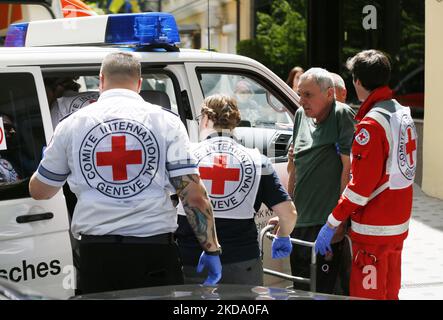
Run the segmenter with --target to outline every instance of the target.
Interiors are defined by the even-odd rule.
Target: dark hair
[[[379,50],[367,50],[358,53],[347,61],[346,65],[348,69],[352,74],[354,81],[358,79],[366,90],[372,91],[377,88],[388,85],[391,74],[391,65],[387,56]]]
[[[287,84],[291,87],[293,86],[293,82],[296,74],[299,72],[303,73],[304,71],[304,69],[303,68],[299,66],[294,66],[296,67],[292,68],[290,72],[286,81]]]
[[[1,111],[0,112],[0,117],[4,117],[5,116],[9,118],[13,123],[14,121],[14,119],[12,115],[8,113]]]
[[[79,79],[77,78],[79,77],[63,77],[61,78],[45,78],[44,81],[45,86],[49,87],[52,91],[56,90],[58,86],[60,86],[65,90],[70,90],[78,92],[80,88],[80,84],[78,84],[75,80]]]
[[[207,115],[210,120],[214,122],[214,128],[229,129],[233,129],[239,124],[241,119],[239,110],[235,99],[231,97],[226,95],[217,94],[207,97],[204,101],[202,107],[201,113]]]

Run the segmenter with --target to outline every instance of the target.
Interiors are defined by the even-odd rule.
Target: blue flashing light
[[[29,23],[19,23],[15,24],[11,24],[9,27],[7,32],[4,46],[7,47],[24,47],[26,42],[26,37]]]
[[[105,39],[105,43],[110,44],[155,45],[169,45],[173,46],[180,43],[180,39],[177,25],[175,19],[171,14],[167,13],[147,12],[149,13],[133,14],[119,14],[109,15],[107,25]]]

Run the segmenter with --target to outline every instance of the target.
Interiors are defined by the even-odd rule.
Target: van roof
[[[109,52],[128,51],[128,48],[104,47],[93,47],[65,46],[63,47],[40,47],[0,48],[0,67],[27,65],[50,65],[73,64],[83,64],[100,63]],[[189,49],[181,49],[180,52],[131,52],[139,57],[142,62],[163,63],[192,62],[207,62],[236,63],[254,65],[259,64],[255,60],[242,56],[231,54],[219,53],[201,50]]]

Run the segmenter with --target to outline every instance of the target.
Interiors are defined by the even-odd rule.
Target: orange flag
[[[87,5],[81,1],[79,0],[60,0],[63,14],[64,18],[78,17],[89,16],[93,16],[97,14]]]
[[[6,29],[12,23],[22,20],[23,18],[21,5],[17,4],[0,4],[0,30]]]

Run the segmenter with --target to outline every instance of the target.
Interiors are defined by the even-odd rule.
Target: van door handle
[[[43,220],[48,220],[53,218],[54,216],[55,215],[51,212],[46,212],[48,213],[33,214],[29,215],[25,215],[19,216],[16,218],[16,222],[20,224],[23,223],[28,223]]]

